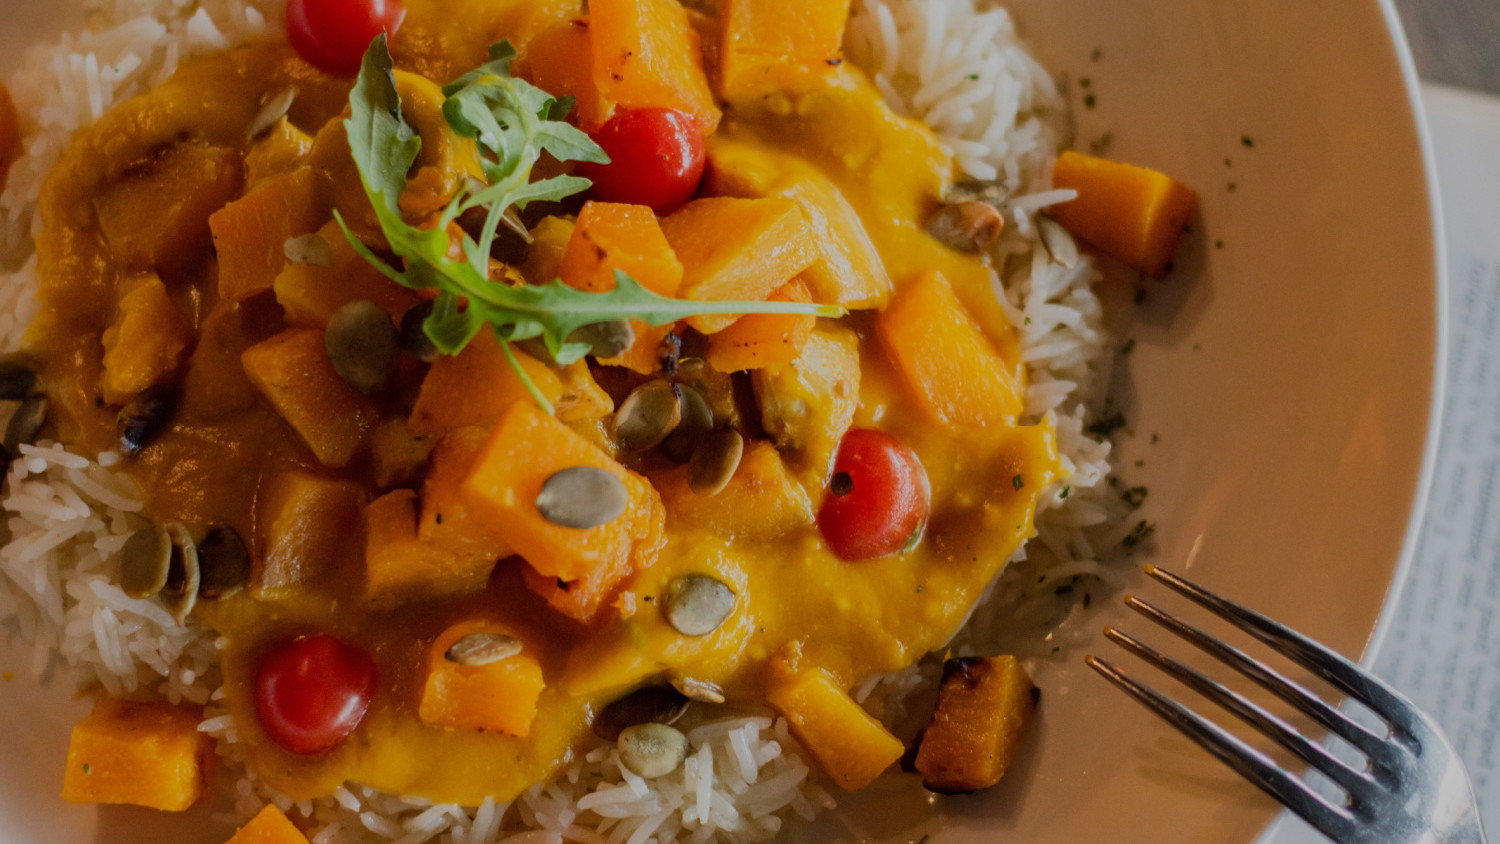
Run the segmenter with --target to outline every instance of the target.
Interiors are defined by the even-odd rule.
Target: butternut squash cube
[[[308,839],[286,816],[282,811],[273,804],[268,804],[224,844],[308,844]]]
[[[814,525],[814,513],[812,503],[806,491],[793,477],[776,447],[763,439],[747,441],[739,467],[727,485],[716,496],[708,497],[691,491],[686,466],[652,478],[660,493],[675,525],[703,530],[719,537],[757,541],[776,539]]]
[[[576,18],[557,23],[542,30],[526,46],[513,67],[516,74],[556,97],[574,97],[573,116],[581,128],[591,132],[607,121],[614,107],[596,84],[590,22],[585,18]]]
[[[554,403],[557,416],[562,421],[572,423],[599,419],[614,412],[614,402],[610,395],[598,384],[587,361],[581,359],[563,368],[559,376],[562,386],[562,392]]]
[[[1078,239],[1149,277],[1158,278],[1167,274],[1179,239],[1189,225],[1198,205],[1193,189],[1157,171],[1068,151],[1060,154],[1054,170],[1054,187],[1079,191],[1076,199],[1052,207],[1047,212]]]
[[[810,488],[822,488],[841,440],[852,424],[859,405],[861,374],[860,339],[852,329],[835,321],[815,328],[797,359],[784,364],[755,370],[752,377],[764,428],[781,448],[791,451],[803,482]]]
[[[792,732],[813,757],[822,771],[838,786],[848,791],[856,791],[870,784],[905,752],[903,744],[878,721],[866,712],[822,669],[808,668],[774,684],[768,695],[768,702],[786,718]]]
[[[877,317],[876,328],[886,352],[918,406],[935,421],[955,427],[1009,425],[1023,409],[1022,387],[1013,371],[963,305],[946,278],[933,271],[898,291],[890,306]]]
[[[570,582],[583,578],[596,569],[617,570],[623,566],[639,570],[653,561],[662,544],[664,514],[655,491],[644,479],[623,467],[562,422],[526,402],[513,404],[490,434],[461,487],[465,502],[541,574]],[[535,503],[544,481],[562,469],[581,466],[598,468],[615,476],[625,486],[629,500],[625,512],[609,523],[586,529],[565,527],[545,520]]]
[[[395,417],[383,421],[374,428],[369,438],[371,455],[377,489],[386,489],[407,484],[417,478],[423,471],[436,444],[436,438],[417,435],[411,432],[406,419]]]
[[[548,215],[531,229],[532,242],[527,250],[525,262],[522,266],[522,273],[528,282],[535,285],[544,285],[560,278],[563,258],[571,240],[575,222],[567,218]]]
[[[300,436],[321,463],[334,469],[346,465],[360,448],[366,434],[379,418],[374,403],[353,389],[336,373],[327,357],[322,330],[290,329],[243,351],[241,360],[245,373],[267,401]]]
[[[779,314],[750,314],[742,317],[722,331],[708,337],[706,357],[711,366],[722,372],[734,372],[761,368],[789,362],[799,357],[816,324],[816,317],[809,315]],[[768,297],[768,301],[778,301],[808,303],[813,301],[807,285],[799,278],[792,281]]]
[[[247,175],[247,184],[251,189],[268,179],[294,171],[304,163],[311,151],[313,138],[296,127],[286,117],[282,117],[261,137],[253,143],[246,155],[245,164]]]
[[[275,297],[283,309],[287,324],[294,327],[323,329],[335,311],[353,301],[368,300],[380,305],[397,323],[407,310],[419,302],[418,293],[389,280],[355,252],[336,222],[329,222],[315,234],[328,246],[328,264],[288,262],[272,283]]]
[[[694,200],[661,221],[664,234],[684,267],[684,275],[680,295],[687,299],[761,301],[813,264],[820,255],[809,220],[795,201],[780,197],[752,199],[713,197]],[[691,317],[688,322],[703,333],[721,331],[736,320],[734,315]]]
[[[591,292],[608,292],[616,288],[615,270],[621,270],[648,289],[661,295],[671,297],[677,294],[683,275],[683,268],[663,234],[655,213],[648,206],[589,201],[582,208],[563,257],[560,274],[564,282],[578,289]]]
[[[422,722],[444,727],[481,730],[523,737],[528,735],[537,710],[537,702],[545,686],[542,668],[530,648],[523,645],[521,652],[485,665],[461,665],[446,658],[447,651],[463,637],[479,633],[510,635],[510,631],[495,623],[477,619],[456,623],[438,636],[428,650],[426,676],[418,712]]]
[[[425,377],[409,420],[411,431],[422,436],[439,436],[462,427],[492,425],[516,402],[532,402],[531,395],[510,363],[493,332],[482,329],[457,356],[439,356]],[[513,346],[512,351],[541,393],[554,404],[562,393],[561,380],[552,368]]]
[[[377,499],[365,509],[365,601],[371,605],[388,607],[421,598],[467,594],[484,590],[496,558],[465,557],[420,539],[416,532],[421,503],[412,490],[395,490]]]
[[[930,790],[947,794],[966,793],[998,784],[1016,756],[1038,701],[1038,692],[1023,667],[1012,655],[990,658],[956,658],[945,662],[937,706],[923,737],[914,763],[923,776],[923,785]]]
[[[211,217],[239,194],[243,180],[243,166],[240,154],[235,150],[186,142],[171,146],[153,162],[128,175],[96,197],[95,206],[99,223],[118,265],[128,270],[157,269],[168,272],[178,269],[201,253],[209,238]]]
[[[589,23],[595,87],[603,100],[625,108],[661,107],[679,110],[692,116],[703,134],[712,134],[722,116],[708,84],[698,35],[689,22],[688,13],[677,0],[595,0],[589,4]]]
[[[320,579],[327,573],[348,564],[356,565],[362,546],[362,513],[366,500],[364,490],[355,482],[335,479],[300,469],[282,471],[271,479],[257,502],[257,545],[253,548],[251,590],[256,597],[274,599]]]
[[[136,702],[100,696],[89,715],[73,728],[61,798],[70,803],[128,804],[168,811],[184,811],[198,802],[207,789],[216,765],[212,738],[197,729],[202,717],[201,707],[164,702]]]
[[[326,221],[328,210],[321,196],[317,178],[312,168],[304,167],[293,172],[264,181],[243,197],[222,207],[209,218],[219,265],[219,296],[225,300],[239,300],[272,288],[276,279],[286,264],[285,241],[292,237],[314,232]]]
[[[134,281],[135,287],[120,298],[114,322],[102,335],[104,349],[101,388],[105,400],[111,404],[123,404],[136,394],[164,380],[181,365],[187,347],[194,340],[192,328],[171,300],[162,281],[154,274]]]
[[[479,453],[489,436],[488,428],[480,426],[457,428],[442,438],[433,453],[430,469],[423,483],[418,534],[420,540],[466,559],[478,565],[487,565],[492,568],[495,561],[515,553],[508,542],[497,533],[479,511],[472,510],[461,490],[463,482],[473,467]]]
[[[814,83],[828,74],[842,62],[843,31],[849,14],[850,0],[725,0],[720,10],[724,35],[720,47],[720,92],[725,99],[736,100],[778,91],[795,90]]]

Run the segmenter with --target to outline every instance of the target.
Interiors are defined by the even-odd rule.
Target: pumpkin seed
[[[283,245],[283,253],[286,259],[293,263],[329,268],[335,263],[332,247],[324,237],[315,233],[288,238]]]
[[[200,572],[199,598],[214,600],[237,593],[248,581],[250,574],[250,563],[247,549],[241,537],[233,528],[225,525],[211,527],[197,549],[197,554]]]
[[[178,392],[174,386],[164,385],[146,389],[140,393],[122,409],[117,418],[117,429],[121,451],[125,454],[136,454],[148,445],[167,425],[175,413],[178,401]]]
[[[744,438],[735,430],[726,428],[709,432],[694,452],[689,465],[689,481],[691,489],[699,495],[712,496],[722,491],[735,474],[743,456]]]
[[[681,464],[689,462],[707,433],[713,430],[715,421],[713,411],[707,400],[699,390],[690,386],[679,384],[681,419],[676,429],[661,442],[660,452],[673,462]]]
[[[463,637],[450,646],[445,653],[445,659],[460,665],[475,667],[487,665],[501,661],[521,653],[523,646],[519,640],[511,636],[495,633],[475,633]]]
[[[37,374],[31,363],[17,356],[7,356],[0,359],[0,400],[23,400],[33,392],[37,378]]]
[[[614,436],[624,451],[642,451],[658,444],[676,429],[682,418],[682,404],[678,385],[659,379],[642,385],[630,393],[617,409],[614,421]]]
[[[715,704],[721,704],[725,702],[725,697],[721,689],[715,684],[709,682],[688,677],[674,670],[669,675],[668,679],[674,689],[689,700]]]
[[[1009,197],[1009,191],[1001,180],[961,180],[953,183],[943,195],[943,202],[947,204],[956,204],[966,202],[983,202],[996,206]]]
[[[664,609],[668,622],[681,634],[694,637],[707,635],[718,629],[734,608],[737,597],[731,588],[714,577],[696,574],[679,577],[670,583]]]
[[[170,522],[163,526],[172,543],[172,552],[165,583],[160,592],[163,602],[179,625],[184,625],[196,603],[201,582],[201,572],[196,539],[193,530],[181,522]]]
[[[981,251],[989,246],[999,235],[1003,226],[1003,219],[997,209],[988,203],[977,201],[967,201],[947,206],[937,213],[928,223],[927,230],[938,241],[958,251],[972,253]]]
[[[247,140],[253,140],[260,136],[273,127],[282,117],[286,115],[298,94],[298,90],[294,87],[287,87],[270,98],[252,120],[246,134]]]
[[[1074,268],[1081,258],[1079,249],[1076,242],[1069,232],[1059,223],[1046,215],[1039,214],[1034,218],[1042,242],[1054,262],[1068,269]]]
[[[24,399],[11,417],[5,431],[3,444],[9,453],[15,454],[20,444],[32,444],[45,422],[49,404],[47,395],[39,393],[33,393]]]
[[[140,599],[149,598],[160,592],[166,584],[174,546],[166,531],[153,525],[137,531],[128,538],[121,551],[119,586],[129,597]]]
[[[629,321],[621,319],[587,325],[572,332],[568,337],[569,341],[590,344],[592,356],[601,359],[619,357],[634,344],[635,333]]]
[[[418,360],[428,363],[435,361],[439,355],[439,351],[425,331],[425,322],[435,309],[435,301],[427,300],[407,310],[402,319],[399,331],[399,342],[401,347]]]
[[[676,770],[686,758],[689,748],[689,741],[682,732],[668,725],[659,723],[644,723],[628,727],[621,731],[617,740],[617,745],[622,765],[639,776],[649,779],[667,775]]]
[[[593,722],[593,732],[604,740],[615,741],[626,728],[646,723],[673,724],[685,713],[690,701],[677,690],[669,686],[652,685],[639,688],[605,706]]]
[[[568,528],[588,529],[612,522],[623,514],[628,504],[628,492],[620,478],[609,472],[595,467],[580,466],[563,469],[553,474],[544,481],[535,503],[542,517],[554,524]]]
[[[358,300],[342,306],[330,318],[325,335],[325,348],[334,369],[342,379],[357,391],[367,396],[377,394],[385,388],[395,369],[398,340],[397,331],[387,313],[372,301]]]

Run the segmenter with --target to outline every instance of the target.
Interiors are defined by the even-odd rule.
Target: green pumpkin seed
[[[730,587],[713,577],[706,575],[687,575],[676,579],[669,584],[664,610],[668,623],[681,634],[695,637],[707,635],[716,631],[733,610],[736,602],[736,595]]]
[[[592,356],[600,359],[619,357],[634,344],[635,333],[629,321],[621,319],[587,325],[572,332],[567,339],[571,342],[578,342],[590,344]]]
[[[639,386],[622,402],[616,413],[614,423],[614,435],[621,448],[626,451],[641,451],[657,445],[676,429],[683,417],[679,386],[663,380],[655,380]]]
[[[445,659],[460,665],[474,667],[488,665],[504,660],[521,653],[523,649],[522,643],[514,637],[496,633],[475,633],[463,637],[450,646],[445,653]]]
[[[360,300],[343,305],[330,318],[325,334],[325,348],[333,368],[342,379],[357,391],[367,396],[382,392],[395,371],[398,342],[397,330],[385,311],[370,300]]]
[[[943,202],[947,204],[956,204],[966,202],[981,202],[997,206],[1010,195],[1002,180],[957,180],[943,195]]]
[[[37,380],[36,370],[29,361],[17,355],[0,357],[0,400],[21,401],[32,393]]]
[[[1068,269],[1075,267],[1082,258],[1076,242],[1069,232],[1059,223],[1048,216],[1040,214],[1034,219],[1042,242],[1054,262]]]
[[[617,742],[621,765],[639,776],[649,779],[667,775],[676,770],[686,758],[689,748],[689,741],[682,732],[668,725],[657,723],[644,723],[625,728],[619,735]]]
[[[689,700],[715,704],[723,704],[726,699],[721,688],[715,684],[683,675],[679,672],[674,671],[669,674],[668,679],[674,689]]]
[[[592,726],[596,735],[605,740],[615,741],[626,728],[646,723],[673,724],[682,717],[691,701],[673,687],[658,685],[642,687],[606,705],[599,713]]]
[[[46,394],[35,393],[26,397],[15,411],[6,428],[3,444],[9,453],[15,454],[20,444],[32,444],[46,421],[49,403]]]
[[[612,522],[624,513],[628,504],[629,495],[622,481],[612,473],[595,467],[579,466],[560,470],[546,479],[536,499],[536,505],[543,518],[556,525],[579,529],[588,529]]]
[[[722,491],[733,477],[742,459],[744,447],[743,437],[732,429],[720,429],[708,433],[695,451],[689,464],[689,481],[691,489],[699,495],[712,496]]]
[[[139,599],[149,598],[159,593],[167,583],[169,569],[173,553],[173,545],[167,532],[157,526],[149,526],[134,533],[128,538],[121,551],[119,585],[128,597]]]
[[[170,522],[162,527],[170,538],[173,547],[165,584],[160,592],[164,604],[179,625],[184,625],[196,603],[201,582],[201,573],[195,531],[181,522]]]
[[[170,423],[177,409],[179,394],[174,385],[163,385],[150,388],[140,393],[120,411],[116,422],[120,449],[123,454],[136,454],[152,442]]]
[[[660,443],[660,452],[670,460],[678,464],[688,463],[706,435],[713,430],[715,419],[712,408],[699,390],[688,385],[679,385],[681,412],[681,420],[675,430]]]
[[[250,574],[250,563],[247,549],[241,537],[233,528],[225,525],[211,527],[197,549],[197,554],[200,572],[199,598],[215,600],[237,593],[248,581]]]
[[[937,213],[929,222],[927,230],[935,239],[956,251],[974,253],[982,251],[997,239],[1003,227],[1003,219],[995,207],[985,202],[969,201],[947,206]]]

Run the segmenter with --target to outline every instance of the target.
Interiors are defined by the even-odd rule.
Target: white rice
[[[79,687],[97,685],[115,694],[142,690],[207,705],[202,729],[218,738],[227,824],[242,822],[267,802],[293,814],[316,844],[379,842],[461,844],[626,844],[765,840],[835,804],[782,720],[756,714],[703,724],[688,731],[693,751],[679,771],[648,784],[622,767],[612,746],[597,747],[569,765],[554,782],[533,786],[512,803],[461,807],[390,796],[351,782],[321,801],[294,801],[266,786],[246,767],[233,720],[223,709],[215,637],[197,626],[177,627],[157,603],[127,598],[114,584],[112,573],[122,541],[140,524],[141,492],[126,475],[113,471],[118,454],[82,455],[46,442],[24,448],[12,466],[3,506],[10,537],[0,551],[0,617],[11,618],[37,647],[37,672],[62,668]],[[973,0],[856,0],[847,39],[849,57],[869,72],[894,109],[928,122],[968,177],[1002,180],[1010,191],[1005,233],[993,254],[997,293],[1018,333],[1031,375],[1025,414],[1055,424],[1066,477],[1042,497],[1036,539],[1019,552],[954,645],[961,652],[1019,652],[1043,658],[1067,632],[1071,601],[1052,599],[1056,589],[1113,577],[1097,560],[1119,538],[1122,506],[1108,487],[1110,446],[1084,430],[1099,406],[1112,350],[1087,259],[1064,268],[1039,244],[1035,214],[1071,195],[1050,189],[1050,162],[1068,132],[1066,110],[1051,78],[1020,45],[1011,16],[999,7],[976,12]],[[15,268],[0,277],[0,348],[15,349],[36,311],[34,260],[30,256],[38,188],[73,133],[120,101],[161,83],[185,58],[279,31],[282,0],[102,0],[93,6],[95,29],[32,48],[7,82],[24,117],[25,151],[0,198],[0,268]],[[893,675],[867,678],[853,690],[856,699],[890,723],[901,719],[904,700],[935,676],[935,660]]]

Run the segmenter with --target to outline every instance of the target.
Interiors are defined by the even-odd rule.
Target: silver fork
[[[1305,781],[1235,735],[1130,677],[1112,664],[1089,654],[1087,664],[1332,840],[1352,844],[1404,844],[1408,842],[1441,842],[1445,844],[1484,844],[1485,840],[1469,778],[1462,762],[1434,722],[1400,694],[1347,659],[1287,627],[1156,566],[1145,567],[1150,576],[1230,622],[1369,708],[1386,723],[1388,736],[1370,730],[1258,660],[1132,595],[1124,599],[1128,606],[1248,677],[1356,748],[1368,760],[1364,770],[1351,766],[1280,718],[1240,694],[1111,626],[1105,630],[1106,637],[1161,669],[1224,708],[1326,776],[1346,794],[1342,804],[1326,798]]]

